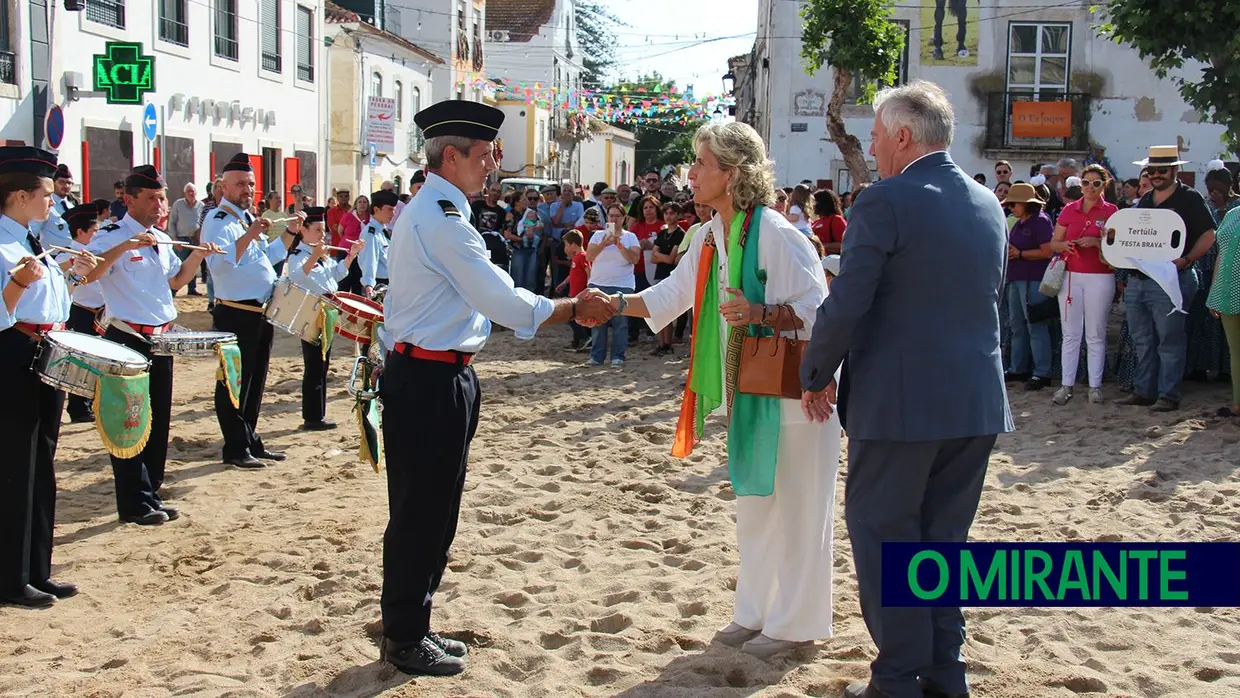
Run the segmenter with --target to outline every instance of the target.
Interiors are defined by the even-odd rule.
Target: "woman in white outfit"
[[[841,435],[838,417],[814,423],[805,416],[798,400],[744,394],[734,391],[742,337],[759,332],[807,338],[814,329],[815,312],[827,294],[822,265],[808,238],[771,206],[774,202],[772,166],[760,137],[748,124],[732,123],[701,127],[695,137],[696,160],[689,173],[696,203],[714,208],[716,215],[698,230],[676,269],[666,280],[635,295],[617,293],[611,300],[618,313],[646,319],[656,332],[692,308],[695,325],[690,370],[672,455],[686,457],[700,437],[705,415],[714,412],[729,414],[728,448],[729,472],[737,498],[737,534],[740,560],[733,622],[718,632],[715,639],[762,658],[832,636],[832,524]]]

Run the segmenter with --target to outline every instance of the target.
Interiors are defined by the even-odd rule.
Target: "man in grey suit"
[[[834,373],[844,363],[839,394],[840,417],[850,440],[844,511],[853,552],[863,616],[878,651],[869,681],[848,686],[845,696],[876,698],[942,698],[968,695],[962,649],[965,621],[959,608],[884,608],[881,596],[881,544],[885,541],[959,542],[966,539],[978,505],[989,456],[998,434],[1013,430],[1001,365],[998,302],[1003,288],[1007,248],[1005,216],[994,194],[956,166],[946,151],[954,133],[954,115],[948,96],[934,83],[917,81],[878,94],[871,150],[882,178],[855,199],[843,245],[841,269],[816,317],[815,331],[802,361],[803,406],[811,418],[824,419],[835,406]]]

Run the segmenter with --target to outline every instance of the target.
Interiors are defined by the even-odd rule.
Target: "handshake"
[[[604,324],[613,318],[617,311],[613,306],[611,297],[599,289],[589,288],[576,296],[574,300],[575,306],[574,320],[583,327],[591,328]]]

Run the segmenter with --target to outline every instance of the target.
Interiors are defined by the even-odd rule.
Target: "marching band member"
[[[73,294],[67,328],[73,331],[85,334],[96,334],[94,323],[104,304],[103,291],[98,283],[89,283],[76,290]],[[62,216],[73,238],[68,247],[73,250],[84,251],[98,229],[98,208],[92,204],[84,204],[67,210]],[[95,419],[91,399],[71,394],[67,398],[67,412],[72,423],[93,423]],[[62,253],[56,256],[63,270],[67,268],[77,256]]]
[[[124,182],[124,198],[128,213],[119,221],[103,227],[86,248],[103,258],[89,278],[98,280],[111,321],[104,338],[131,348],[150,360],[149,384],[151,432],[142,452],[130,458],[111,457],[118,511],[121,521],[143,525],[157,525],[179,518],[177,509],[165,505],[159,494],[165,476],[173,385],[173,357],[152,355],[149,337],[163,333],[178,315],[172,295],[192,280],[207,252],[196,248],[183,263],[169,244],[172,238],[154,227],[167,210],[166,182],[152,165],[135,166]],[[218,249],[208,243],[207,249]]]
[[[285,259],[288,250],[279,239],[266,241],[265,234],[270,226],[269,219],[253,217],[248,211],[254,200],[255,180],[248,154],[238,153],[223,167],[222,184],[212,192],[218,192],[219,206],[205,218],[199,240],[218,245],[226,254],[212,254],[207,261],[217,301],[213,310],[214,329],[236,334],[242,362],[240,408],[234,408],[225,383],[217,383],[214,399],[217,418],[224,438],[223,461],[241,468],[263,468],[266,464],[261,460],[284,461],[287,455],[266,449],[256,430],[273,343],[273,326],[263,318],[264,305],[271,297],[277,276],[273,265]]]
[[[306,220],[297,243],[289,254],[288,275],[292,282],[320,296],[326,296],[339,291],[339,282],[347,276],[350,266],[367,244],[363,239],[354,240],[344,261],[336,260],[329,254],[324,236],[326,208],[308,206],[305,210]],[[303,430],[318,431],[334,429],[338,424],[325,419],[327,395],[326,387],[330,356],[330,345],[325,352],[322,346],[301,340],[304,368],[302,387],[302,400]],[[334,337],[325,337],[323,341],[330,343]]]
[[[373,298],[375,288],[380,285],[386,286],[389,282],[388,263],[388,255],[391,238],[391,225],[395,215],[395,207],[400,201],[394,192],[387,190],[380,190],[371,195],[371,217],[361,236],[366,243],[359,260],[363,287],[368,298]]]
[[[70,313],[70,284],[79,285],[94,265],[93,257],[79,256],[67,274],[49,260],[34,260],[43,251],[29,224],[47,218],[57,161],[56,155],[34,147],[0,146],[0,282],[3,286],[0,308],[0,383],[5,387],[5,399],[0,402],[0,442],[6,446],[5,463],[0,470],[0,603],[40,608],[77,593],[75,585],[50,580],[56,486],[53,464],[64,405],[64,393],[44,383],[31,367],[44,331],[62,328]]]
[[[53,181],[52,204],[47,218],[39,223],[32,223],[31,227],[45,247],[53,245],[65,247],[71,247],[72,235],[64,218],[64,214],[75,204],[70,193],[73,182],[72,174],[66,165],[60,164],[57,168]]]

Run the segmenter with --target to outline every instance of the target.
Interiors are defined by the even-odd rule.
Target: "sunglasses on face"
[[[1148,170],[1149,175],[1166,175],[1170,173],[1174,168],[1166,167],[1149,167]]]
[[[1101,188],[1104,186],[1103,180],[1083,180],[1082,184],[1084,187]]]
[[[1000,176],[1003,176],[1011,174],[1011,170],[996,170],[996,174]]]

